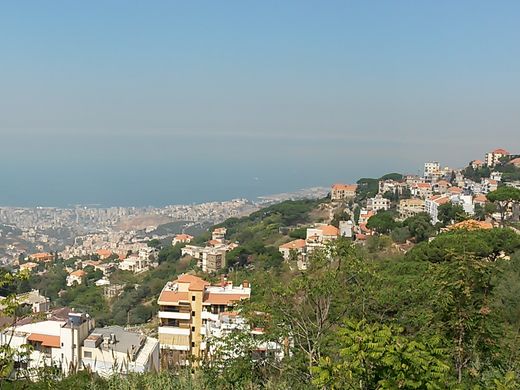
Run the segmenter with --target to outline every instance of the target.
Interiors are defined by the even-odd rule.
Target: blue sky
[[[0,162],[4,168],[0,172],[0,204],[51,205],[86,203],[147,205],[250,196],[383,174],[388,171],[417,172],[425,159],[435,159],[457,167],[495,147],[520,150],[520,26],[520,3],[516,1],[388,1],[384,2],[316,1],[197,1],[126,1],[52,2],[28,1],[0,3]]]

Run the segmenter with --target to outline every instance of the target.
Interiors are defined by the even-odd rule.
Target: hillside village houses
[[[13,348],[20,351],[24,350],[24,345],[31,345],[27,358],[22,354],[18,355],[15,367],[19,372],[28,371],[31,378],[37,378],[37,369],[46,366],[54,366],[61,370],[65,375],[72,371],[86,369],[104,376],[116,373],[155,371],[159,371],[159,351],[158,340],[124,330],[120,327],[95,328],[95,321],[87,314],[74,312],[66,307],[48,312],[45,319],[37,321],[30,317],[17,321],[15,325],[2,330],[0,334],[0,345],[8,344]]]
[[[224,227],[213,229],[212,235],[212,239],[206,243],[205,247],[192,245],[187,245],[181,248],[181,256],[190,256],[197,260],[198,260],[198,265],[202,270],[204,272],[218,272],[226,266],[226,253],[238,247],[238,244],[229,242],[225,239],[226,231]]]
[[[279,251],[286,261],[296,260],[296,262],[298,269],[303,270],[307,269],[307,256],[317,249],[324,249],[328,243],[337,239],[340,235],[340,230],[334,226],[323,224],[316,224],[315,226],[307,228],[306,233],[306,239],[297,239],[281,245],[279,247]],[[350,233],[347,225],[343,225],[345,235],[352,234]]]
[[[427,212],[434,224],[438,222],[438,209],[442,204],[451,203],[461,206],[468,215],[474,215],[476,205],[484,206],[486,202],[486,194],[497,189],[499,183],[502,179],[502,172],[492,170],[489,178],[482,178],[479,182],[475,182],[465,177],[462,170],[442,167],[438,161],[429,161],[424,164],[423,176],[406,175],[400,180],[388,179],[379,181],[377,195],[367,199],[365,208],[361,209],[357,226],[352,226],[357,238],[362,238],[373,233],[366,228],[367,221],[378,212],[390,209],[391,201],[386,198],[387,194],[397,195],[397,206],[398,218],[402,220],[422,212]],[[492,168],[505,156],[510,156],[509,152],[503,149],[497,149],[485,154],[484,160],[472,160],[470,166],[474,169],[479,169],[486,166]],[[331,199],[336,201],[355,198],[356,185],[334,184],[331,189]],[[289,242],[285,248],[280,247],[280,251],[284,251],[284,257],[287,257]],[[520,158],[511,159],[509,163],[520,165]],[[520,188],[520,183],[507,183]],[[305,250],[300,248],[299,252],[305,253]],[[348,196],[345,195],[348,187]]]

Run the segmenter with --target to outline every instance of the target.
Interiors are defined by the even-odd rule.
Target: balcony
[[[159,318],[171,319],[186,320],[190,320],[191,317],[191,313],[187,312],[183,312],[165,311],[159,311],[158,314]]]
[[[189,336],[191,331],[189,328],[172,327],[168,326],[160,326],[158,329],[158,333],[160,334],[181,335]]]
[[[218,314],[214,314],[210,312],[206,311],[202,311],[201,316],[202,319],[205,320],[218,321],[219,317],[219,315]]]

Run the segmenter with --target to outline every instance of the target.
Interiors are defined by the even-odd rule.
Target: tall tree
[[[491,202],[496,205],[500,213],[501,219],[501,226],[504,226],[505,221],[505,217],[509,207],[512,207],[520,202],[520,190],[513,187],[503,186],[498,188],[498,189],[487,194],[487,199]]]

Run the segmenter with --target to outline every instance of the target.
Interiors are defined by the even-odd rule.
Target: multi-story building
[[[390,207],[390,200],[386,198],[384,198],[381,194],[377,194],[375,197],[367,199],[367,210],[370,211],[374,211],[376,212],[382,210],[388,210]]]
[[[499,162],[502,157],[507,156],[510,154],[507,150],[499,148],[485,154],[484,163],[489,167],[493,167]]]
[[[238,301],[250,298],[251,290],[249,283],[245,281],[239,286],[234,286],[229,282],[223,281],[219,286],[213,286],[208,282],[194,275],[182,274],[177,280],[167,283],[160,294],[158,301],[160,309],[158,315],[160,323],[158,331],[160,347],[168,364],[187,365],[192,358],[203,358],[206,352],[206,329],[209,322],[218,320],[219,313],[230,311]]]
[[[407,199],[400,200],[397,210],[399,214],[399,219],[405,219],[425,211],[425,201],[421,199],[413,198]]]
[[[402,195],[406,189],[408,189],[409,185],[404,181],[398,181],[392,180],[388,179],[390,180],[383,180],[379,181],[379,188],[378,193],[383,194],[387,192],[390,192],[394,194]]]
[[[331,201],[355,199],[356,194],[357,184],[333,184],[331,190]]]
[[[94,321],[86,314],[72,312],[65,316],[60,316],[34,323],[30,317],[27,321],[20,321],[15,325],[4,330],[0,334],[0,346],[9,344],[11,348],[22,350],[26,344],[32,347],[27,358],[21,356],[19,361],[15,362],[15,367],[20,370],[28,370],[30,376],[36,377],[38,368],[45,366],[53,366],[61,367],[63,373],[67,374],[72,369],[81,367],[82,347],[84,341],[94,327]]]
[[[212,233],[212,240],[222,243],[225,241],[225,236],[227,232],[227,229],[223,227],[219,227],[221,228],[215,228]]]
[[[438,214],[438,208],[442,205],[450,202],[450,198],[445,195],[435,195],[430,197],[425,200],[425,210],[430,216],[433,224],[439,223]]]
[[[151,261],[150,260],[137,255],[132,255],[119,263],[119,269],[137,273],[143,272],[149,269],[151,265]]]
[[[438,178],[441,174],[440,163],[436,161],[431,161],[433,162],[426,162],[424,165],[424,178],[429,179]]]
[[[431,184],[429,183],[418,183],[411,186],[411,194],[416,197],[425,198],[430,197],[433,193],[433,189]]]

